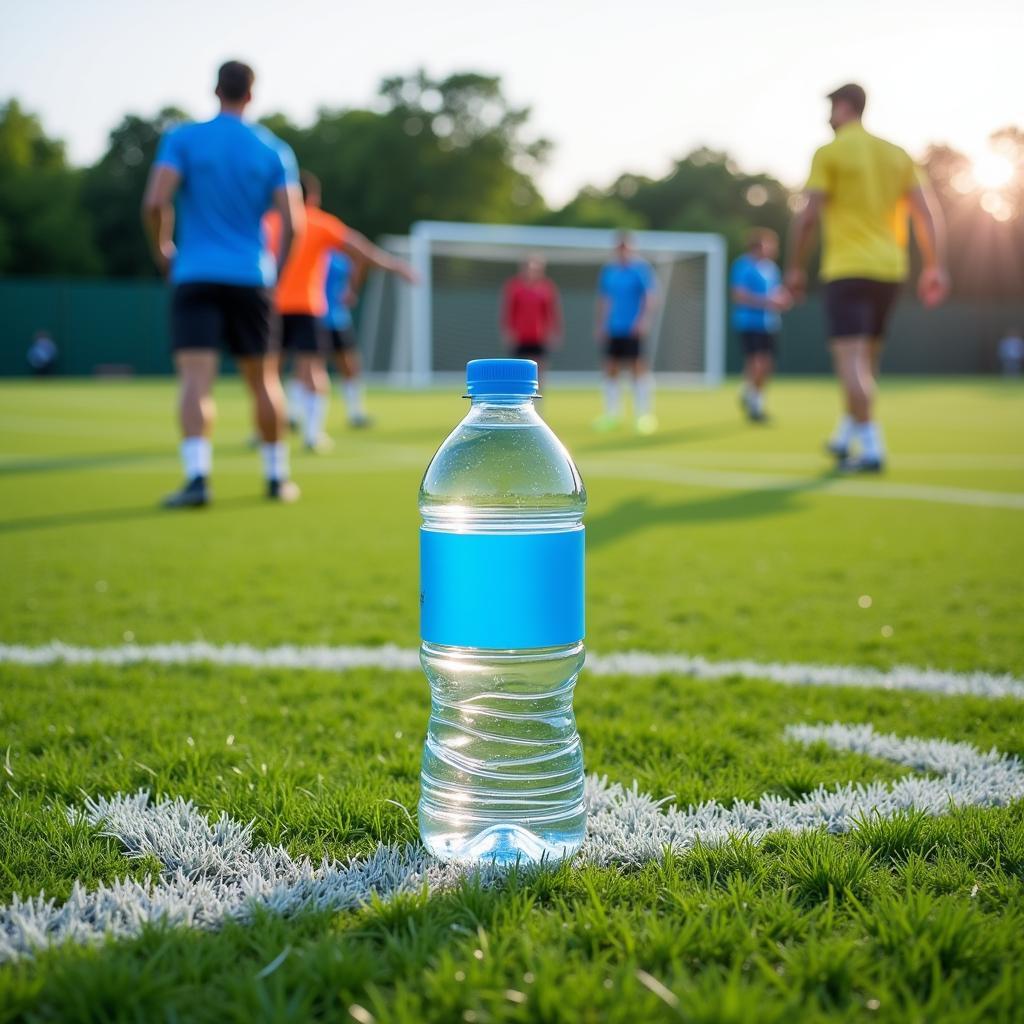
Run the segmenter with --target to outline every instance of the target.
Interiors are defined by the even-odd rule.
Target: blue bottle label
[[[546,647],[574,643],[584,638],[584,527],[567,532],[525,534],[472,534],[441,532],[421,527],[421,637],[428,642],[444,645],[503,650]]]

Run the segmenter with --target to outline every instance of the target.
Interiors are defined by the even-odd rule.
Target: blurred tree
[[[370,235],[406,232],[412,222],[421,219],[509,222],[534,220],[544,212],[544,204],[531,178],[550,150],[546,140],[525,138],[529,109],[513,107],[503,93],[498,77],[466,72],[435,80],[422,71],[382,81],[379,91],[379,109],[321,110],[312,126],[300,129],[282,115],[273,115],[262,122],[293,146],[301,165],[318,174],[324,185],[324,206]]]
[[[615,219],[614,225],[641,227],[657,230],[720,232],[726,236],[732,255],[743,249],[748,230],[754,226],[771,227],[784,236],[789,217],[789,192],[781,183],[767,175],[751,175],[741,172],[725,153],[701,147],[677,161],[666,176],[659,179],[625,173],[606,191],[586,187],[565,207],[550,219],[555,223],[593,224],[592,211],[614,215],[623,210],[631,220]]]
[[[544,214],[538,219],[538,223],[546,225],[600,228],[641,229],[647,226],[645,218],[639,213],[630,209],[618,198],[591,186],[587,186],[579,191],[571,201],[560,209]]]
[[[0,274],[88,274],[98,272],[103,266],[92,238],[90,223],[80,204],[80,173],[67,165],[63,144],[46,136],[37,117],[24,111],[15,99],[0,107]]]
[[[187,119],[187,114],[175,107],[165,107],[152,119],[128,113],[110,133],[107,150],[98,162],[84,172],[82,202],[93,224],[94,236],[103,257],[105,273],[114,276],[152,276],[156,274],[140,224],[140,207],[146,180],[161,134],[177,123]]]

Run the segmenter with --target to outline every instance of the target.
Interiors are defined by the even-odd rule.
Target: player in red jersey
[[[501,330],[506,345],[517,358],[533,359],[537,362],[539,377],[542,384],[549,353],[561,343],[563,328],[561,301],[557,286],[546,275],[546,267],[543,257],[531,254],[523,263],[518,274],[504,285],[501,313]]]

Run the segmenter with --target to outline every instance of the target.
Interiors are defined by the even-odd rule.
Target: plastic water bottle
[[[441,446],[428,467],[421,486],[421,662],[431,687],[432,706],[421,769],[420,832],[426,848],[441,859],[473,862],[526,863],[569,856],[582,845],[586,822],[582,752],[572,707],[574,687],[584,661],[584,486],[570,455],[536,411],[537,364],[529,359],[480,359],[467,365],[468,414]]]

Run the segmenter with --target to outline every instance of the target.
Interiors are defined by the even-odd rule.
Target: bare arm
[[[789,248],[785,278],[786,287],[796,300],[802,299],[806,293],[807,275],[806,267],[816,235],[825,199],[825,192],[810,190],[805,193],[805,202],[802,209],[795,215],[791,224]]]
[[[360,232],[348,229],[342,245],[346,252],[369,265],[400,276],[410,283],[416,283],[417,279],[415,272],[408,263],[391,255],[371,242]]]
[[[922,259],[922,269],[918,283],[919,298],[926,307],[938,306],[947,297],[949,290],[949,281],[947,269],[944,219],[940,208],[928,186],[923,184],[908,192],[909,209],[915,237]]]
[[[167,274],[176,254],[173,238],[174,224],[174,196],[180,184],[181,176],[176,169],[165,164],[156,164],[151,168],[145,190],[142,205],[142,221],[155,263],[163,274]]]
[[[651,317],[658,304],[658,296],[656,290],[653,286],[645,292],[635,321],[633,325],[633,333],[642,336],[646,334],[650,328]]]
[[[731,291],[731,296],[734,304],[750,308],[765,309],[769,309],[774,308],[774,302],[771,296],[759,295],[744,288],[739,286],[734,286]]]
[[[297,185],[291,184],[274,189],[273,204],[280,216],[281,230],[277,255],[279,272],[285,265],[290,254],[295,236],[305,230],[305,211],[300,190]]]

